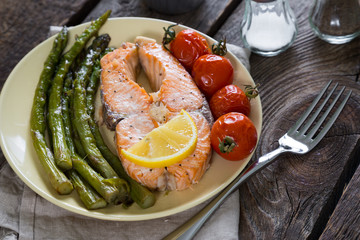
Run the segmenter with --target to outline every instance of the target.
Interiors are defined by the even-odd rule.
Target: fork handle
[[[234,190],[235,190],[245,181],[251,176],[259,171],[272,162],[280,154],[287,151],[287,150],[280,146],[279,148],[271,152],[264,155],[257,160],[244,170],[241,174],[236,177],[234,181],[230,184],[207,205],[195,215],[190,219],[178,228],[164,238],[164,240],[176,239],[179,240],[188,240],[194,237],[195,235],[200,229],[205,222],[215,211]]]

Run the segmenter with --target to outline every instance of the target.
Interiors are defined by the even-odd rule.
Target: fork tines
[[[337,102],[344,91],[346,87],[342,87],[335,97],[332,101],[330,99],[333,95],[335,91],[338,86],[337,82],[327,95],[326,93],[332,82],[333,81],[329,81],[305,112],[288,132],[287,134],[290,136],[295,136],[303,138],[306,142],[308,144],[315,146],[324,136],[328,131],[335,121],[344,107],[350,96],[353,91],[349,90],[343,101],[341,103],[316,136],[317,137],[313,138],[320,128]],[[307,119],[314,109],[318,104],[320,104],[312,115],[309,119]],[[325,94],[325,99],[321,103],[321,101],[321,100]],[[308,129],[314,124],[315,124],[310,130]],[[320,115],[323,110],[325,111]],[[323,108],[326,106],[326,109]],[[317,122],[314,121],[317,119]]]

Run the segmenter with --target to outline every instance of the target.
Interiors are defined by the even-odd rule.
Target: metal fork
[[[256,161],[249,166],[228,186],[206,206],[188,221],[163,239],[170,239],[187,240],[193,238],[205,222],[215,211],[231,193],[250,177],[274,161],[276,157],[283,153],[288,152],[299,154],[305,154],[314,148],[325,135],[331,127],[344,107],[350,96],[352,91],[350,90],[336,110],[323,126],[324,122],[344,91],[345,87],[342,87],[338,93],[332,101],[330,99],[338,86],[337,82],[331,90],[329,94],[325,95],[332,81],[329,81],[326,85],[308,108],[292,127],[288,131],[288,132],[279,139],[279,147],[275,150],[262,156]],[[324,112],[320,114],[326,104],[330,104]],[[310,116],[316,105],[319,105],[313,114]],[[324,99],[321,104],[320,102],[324,95]],[[314,125],[310,130],[308,129],[313,125]],[[322,129],[319,128],[323,125]]]

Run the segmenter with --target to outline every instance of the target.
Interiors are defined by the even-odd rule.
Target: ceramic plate
[[[211,162],[211,166],[204,175],[200,182],[188,190],[156,193],[157,201],[153,207],[144,210],[134,204],[127,210],[120,205],[107,207],[99,210],[88,210],[84,208],[75,191],[69,195],[65,196],[58,195],[52,188],[45,174],[33,148],[29,127],[29,122],[34,93],[45,60],[51,48],[54,38],[51,37],[40,44],[25,56],[17,65],[11,73],[4,86],[0,96],[0,139],[2,150],[12,168],[27,186],[44,198],[56,205],[73,212],[95,218],[119,221],[132,221],[159,218],[174,214],[188,209],[197,205],[217,194],[229,184],[243,169],[248,162],[250,157],[243,161],[233,162],[224,160],[214,153]],[[100,33],[108,33],[111,37],[111,46],[118,46],[125,41],[133,41],[135,37],[139,35],[154,38],[160,43],[163,35],[163,28],[173,23],[160,20],[143,18],[112,18],[101,28]],[[234,80],[242,89],[244,84],[254,85],[252,78],[244,67],[233,54],[228,52],[227,56],[231,61],[235,70]],[[262,121],[262,112],[260,98],[258,97],[251,101],[252,111],[250,117],[254,123],[260,136]],[[68,45],[72,44],[75,36],[80,34],[90,23],[80,25],[70,28],[70,39]],[[206,36],[208,43],[213,44],[214,40]],[[177,31],[186,27],[177,25]]]

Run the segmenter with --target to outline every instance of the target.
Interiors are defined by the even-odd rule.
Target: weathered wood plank
[[[360,208],[360,166],[358,168],[345,190],[330,219],[320,239],[360,239],[360,232],[359,228],[360,222],[360,216],[356,210]],[[359,152],[354,153],[354,158],[359,158]]]
[[[215,32],[217,28],[227,17],[232,11],[242,0],[224,0],[220,1],[214,0],[207,0],[194,11],[178,15],[167,15],[159,13],[149,9],[142,0],[135,0],[131,1],[127,0],[102,0],[84,21],[89,21],[97,17],[106,10],[111,9],[112,11],[111,17],[126,17],[130,16],[143,17],[148,17],[171,21],[189,26],[207,34],[211,35]]]
[[[33,1],[11,0],[2,0],[0,6],[0,14],[1,18],[0,31],[0,52],[2,53],[0,61],[0,72],[2,73],[0,77],[0,90],[11,71],[23,56],[42,41],[46,39],[49,30],[49,26],[54,25],[63,25],[69,22],[73,24],[77,21],[81,21],[83,14],[87,14],[87,9],[91,8],[90,6],[95,5],[98,0],[85,0],[73,1],[51,0]]]
[[[330,45],[318,39],[311,31],[306,14],[312,1],[292,1],[290,3],[298,19],[299,31],[297,38],[292,47],[279,56],[268,58],[252,54],[250,59],[251,67],[251,74],[256,82],[261,84],[260,91],[263,108],[263,131],[259,146],[254,157],[256,158],[278,147],[277,141],[297,119],[310,103],[325,82],[332,79],[354,91],[352,96],[341,116],[317,148],[323,150],[321,155],[315,150],[308,154],[299,156],[289,154],[281,156],[276,162],[252,178],[240,189],[241,199],[241,213],[239,230],[241,239],[313,239],[319,237],[345,186],[360,160],[352,157],[353,152],[359,147],[360,129],[358,123],[360,119],[360,86],[358,82],[360,67],[360,38],[343,45]],[[214,37],[219,38],[226,34],[228,42],[241,45],[240,28],[244,7],[242,3]],[[360,216],[360,210],[353,208],[354,216]],[[358,201],[358,196],[351,196],[353,201]]]

